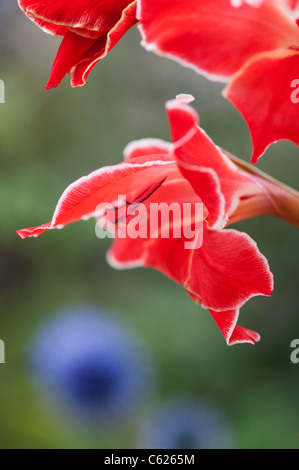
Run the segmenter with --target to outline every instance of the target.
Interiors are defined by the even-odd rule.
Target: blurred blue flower
[[[194,397],[187,397],[183,396],[172,400],[157,410],[145,424],[141,436],[141,447],[151,449],[219,449],[231,447],[232,442],[232,437],[231,430],[228,424],[215,408],[208,404]]]
[[[39,382],[46,387],[46,391],[72,410],[89,419],[93,418],[97,419],[119,417],[122,412],[130,411],[144,393],[149,384],[149,358],[135,337],[121,325],[103,312],[86,306],[76,308],[62,313],[42,326],[34,339],[30,352],[31,362]]]

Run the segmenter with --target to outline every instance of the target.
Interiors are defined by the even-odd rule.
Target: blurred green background
[[[0,151],[1,161],[0,184],[1,216],[0,245],[0,337],[6,345],[6,365],[0,365],[0,448],[136,448],[140,421],[147,410],[175,395],[188,393],[210,401],[224,414],[232,430],[235,448],[299,448],[299,365],[290,363],[291,341],[299,336],[298,299],[298,234],[294,228],[281,221],[266,217],[237,224],[236,228],[246,231],[256,240],[261,251],[268,259],[275,277],[275,291],[272,298],[253,298],[241,311],[239,324],[259,332],[263,338],[256,346],[244,345],[228,347],[208,312],[195,305],[180,286],[151,270],[114,271],[106,264],[105,253],[111,241],[96,239],[94,221],[80,222],[36,239],[20,240],[15,233],[17,229],[46,222],[51,219],[57,200],[68,184],[103,165],[115,163],[122,159],[122,150],[130,140],[146,137],[170,138],[164,102],[179,93],[192,93],[196,99],[194,106],[200,113],[202,126],[215,142],[246,161],[250,159],[251,143],[248,131],[240,116],[220,94],[222,86],[212,83],[168,60],[159,58],[140,47],[140,37],[136,28],[132,29],[102,63],[98,64],[91,74],[86,86],[80,89],[71,89],[67,78],[57,90],[43,91],[59,41],[41,32],[16,8],[14,15],[1,31],[1,53],[0,78],[6,83],[6,103],[0,105]],[[156,368],[156,382],[153,392],[137,413],[116,429],[100,429],[92,433],[66,419],[60,420],[47,409],[33,387],[26,354],[36,329],[55,311],[83,302],[116,312],[144,341],[151,352]],[[298,150],[292,143],[282,142],[271,148],[259,163],[260,168],[294,187],[298,186]]]

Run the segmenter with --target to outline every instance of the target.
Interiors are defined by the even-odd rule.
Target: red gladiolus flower
[[[263,295],[270,296],[273,289],[273,279],[267,260],[259,251],[255,243],[247,234],[224,228],[235,221],[267,213],[277,215],[271,192],[275,192],[270,183],[239,168],[221,149],[216,146],[198,125],[198,115],[189,105],[191,98],[187,95],[183,95],[167,103],[167,108],[173,144],[153,139],[146,139],[132,143],[125,149],[125,162],[100,169],[70,185],[59,200],[51,222],[41,226],[17,231],[21,238],[36,236],[50,229],[60,228],[72,222],[98,215],[98,205],[112,205],[117,215],[113,223],[128,223],[128,217],[123,212],[122,204],[115,205],[120,195],[125,195],[124,206],[132,206],[143,202],[149,209],[153,203],[165,203],[169,205],[175,202],[182,206],[187,202],[191,204],[200,203],[204,206],[199,220],[195,220],[195,212],[191,210],[189,219],[175,218],[168,221],[172,229],[179,224],[200,223],[200,230],[195,232],[193,243],[202,235],[202,245],[193,244],[193,249],[186,248],[186,236],[175,237],[171,231],[168,237],[163,234],[170,228],[161,222],[155,235],[135,238],[117,236],[108,254],[108,260],[112,266],[120,269],[139,266],[145,266],[155,268],[183,286],[194,301],[209,310],[229,345],[242,342],[254,343],[259,340],[259,334],[236,325],[240,309],[252,296]],[[146,229],[150,219],[141,219],[139,223]],[[109,219],[109,209],[104,215]]]
[[[46,0],[18,0],[19,5],[26,15],[45,31],[53,35],[63,38],[62,42],[55,60],[46,89],[57,87],[67,73],[72,73],[71,84],[74,87],[84,85],[91,70],[99,60],[105,57],[121,38],[136,22],[136,0],[55,0],[50,2]]]
[[[148,49],[155,52],[159,55],[166,56],[194,69],[199,73],[215,81],[229,82],[223,93],[242,114],[249,127],[253,143],[252,162],[256,163],[270,144],[283,139],[291,140],[299,146],[299,39],[298,0],[191,0],[166,0],[162,2],[158,0],[138,0],[137,16],[140,20],[139,28],[143,38],[142,44]]]

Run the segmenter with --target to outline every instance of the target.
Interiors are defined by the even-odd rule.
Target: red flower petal
[[[28,17],[33,20],[35,24],[45,32],[52,35],[59,37],[64,37],[64,35],[70,30],[65,26],[52,23],[49,22],[39,18],[33,17],[29,14],[28,13]]]
[[[50,89],[59,86],[66,74],[71,73],[72,68],[79,62],[81,61],[84,56],[96,41],[90,38],[84,37],[68,31],[63,39],[54,62],[48,82],[45,88]],[[106,37],[102,37],[98,40],[102,45],[102,50],[104,49],[106,41]]]
[[[239,315],[239,310],[232,310],[221,312],[215,312],[210,309],[210,312],[221,331],[228,345],[232,345],[240,343],[249,343],[253,345],[261,339],[259,334],[245,328],[236,325]]]
[[[232,230],[217,231],[208,229],[205,219],[205,212],[195,219],[195,211],[186,219],[180,213],[179,218],[173,217],[168,223],[162,222],[155,233],[148,231],[144,238],[117,238],[108,254],[108,260],[112,266],[122,269],[143,266],[155,268],[182,285],[195,302],[210,310],[229,345],[238,342],[253,342],[258,340],[258,335],[236,325],[239,308],[254,295],[271,295],[273,287],[273,279],[267,262],[248,235]],[[126,161],[115,166],[103,168],[77,181],[68,187],[58,202],[52,221],[38,227],[20,230],[18,234],[23,238],[36,236],[50,229],[60,228],[69,223],[96,215],[97,206],[101,203],[114,203],[122,194],[128,204],[143,202],[148,208],[151,203],[166,203],[167,207],[174,201],[182,206],[184,202],[197,203],[201,201],[196,194],[187,180],[181,175],[173,158],[170,144],[152,138],[134,142],[127,147],[125,153]],[[183,147],[185,135],[197,135],[196,114],[180,100],[172,109],[180,111],[172,116],[178,124],[183,115],[182,127],[186,134],[180,136],[178,131],[176,137]],[[203,230],[203,244],[189,250],[191,241],[182,229],[179,239],[174,236],[172,229],[177,227],[184,229],[186,223],[196,226],[195,241],[201,241]],[[216,176],[217,159],[212,152],[210,160]],[[203,140],[204,145],[203,149],[209,157],[210,141],[204,136],[208,141]],[[219,168],[223,167],[223,174],[230,170],[220,158]],[[148,227],[150,218],[141,219],[140,226]],[[191,159],[191,146],[186,154]],[[124,218],[124,223],[128,223],[128,219]],[[191,124],[191,131],[187,128]],[[151,155],[151,151],[158,154]],[[120,214],[117,209],[118,219]],[[189,243],[188,249],[185,242]],[[188,168],[190,174],[192,169]]]
[[[49,230],[50,228],[51,230],[51,222],[49,222],[40,226],[22,229],[16,232],[22,239],[29,237],[36,237]]]
[[[44,20],[50,23],[75,28],[83,28],[88,30],[106,33],[117,23],[123,11],[133,0],[50,0],[18,0],[19,6],[34,22],[35,18]]]
[[[299,105],[295,96],[299,96],[298,87],[292,87],[292,83],[295,79],[299,79],[299,52],[292,50],[281,50],[257,55],[243,67],[235,76],[224,92],[226,97],[233,103],[243,116],[249,127],[253,143],[252,163],[256,163],[270,144],[282,139],[290,140],[299,146],[299,122],[298,117]]]
[[[273,289],[273,278],[267,260],[259,251],[255,243],[247,234],[232,230],[217,231],[208,229],[204,223],[203,228],[203,247],[193,250],[185,249],[186,238],[163,238],[160,234],[158,238],[145,239],[136,250],[134,246],[135,240],[129,239],[116,239],[109,253],[109,260],[115,260],[113,264],[125,268],[128,263],[138,263],[144,266],[154,267],[185,287],[187,291],[194,301],[200,304],[205,308],[217,311],[235,310],[241,308],[251,297],[259,295],[271,296]]]
[[[139,266],[148,266],[158,270],[183,286],[191,297],[205,308],[208,308],[223,334],[228,344],[233,344],[239,342],[248,342],[253,343],[259,340],[259,336],[255,333],[240,327],[236,327],[240,307],[253,296],[260,295],[271,295],[273,288],[273,277],[266,260],[258,250],[255,243],[248,235],[233,230],[215,231],[204,227],[203,246],[193,251],[186,249],[184,244],[187,239],[168,239],[160,237],[155,239],[139,239],[133,240],[128,238],[115,240],[108,253],[107,260],[114,268],[123,269]]]
[[[194,250],[186,250],[184,244],[187,239],[165,239],[161,238],[149,241],[145,246],[146,250],[143,254],[143,264],[157,269],[173,279],[183,285],[194,301],[200,304],[205,308],[220,311],[241,308],[251,297],[259,295],[271,296],[273,289],[273,278],[267,261],[263,255],[259,252],[255,242],[246,234],[233,230],[216,231],[204,228],[202,247]]]
[[[72,71],[72,77],[71,82],[72,86],[83,86],[91,70],[98,61],[105,57],[121,38],[136,22],[136,1],[128,0],[80,0],[58,0],[50,2],[43,0],[36,1],[30,0],[19,0],[20,7],[39,27],[52,34],[64,37],[55,60],[49,81],[46,87],[48,89],[58,86],[65,75]]]
[[[110,266],[115,269],[122,270],[145,266],[143,260],[144,245],[146,240],[141,238],[137,238],[133,240],[127,237],[125,238],[119,238],[115,240],[110,248],[107,253],[107,260]]]
[[[220,311],[240,308],[252,297],[258,295],[271,296],[273,289],[273,278],[267,260],[259,251],[256,244],[247,234],[232,230],[225,230],[221,231],[207,230],[204,236],[202,248],[194,251],[189,277],[185,284],[186,289],[195,301],[199,303],[205,308]]]
[[[143,0],[139,2],[137,16],[141,20],[139,28],[143,38],[143,44],[147,49],[176,60],[184,65],[194,68],[200,73],[221,81],[225,80],[235,73],[249,59],[256,53],[289,47],[294,44],[298,44],[299,33],[295,23],[278,1],[274,0],[268,0],[262,3],[260,7],[253,7],[245,4],[237,8],[231,6],[230,0],[175,0]]]
[[[145,157],[158,156],[164,159],[166,157],[173,161],[173,145],[167,142],[160,139],[148,138],[134,141],[128,144],[124,150],[124,157],[126,161],[140,157]]]
[[[188,105],[188,99],[181,96],[176,99],[167,103],[167,109],[173,141],[175,145],[175,154],[178,166],[182,174],[188,181],[208,209],[210,225],[215,228],[221,228],[225,226],[229,217],[236,209],[243,194],[248,197],[261,193],[261,189],[248,174],[239,170],[223,152],[213,142],[198,125],[199,119],[194,109]]]
[[[16,233],[22,238],[37,236],[47,230],[55,228],[61,228],[68,224],[82,219],[86,219],[94,216],[97,206],[102,203],[112,203],[117,200],[119,195],[124,195],[133,199],[138,194],[147,189],[150,185],[159,181],[170,174],[172,172],[176,174],[177,170],[174,162],[158,160],[154,161],[141,162],[138,158],[137,163],[123,163],[113,166],[106,167],[96,171],[85,177],[81,178],[67,188],[61,197],[57,205],[51,222],[38,227],[34,227],[20,230]]]
[[[134,1],[123,10],[121,17],[114,27],[108,32],[105,41],[105,45],[103,42],[103,38],[99,38],[87,52],[82,56],[81,61],[76,64],[72,73],[71,84],[74,87],[84,85],[92,68],[111,51],[111,50],[130,28],[136,24],[136,2]]]

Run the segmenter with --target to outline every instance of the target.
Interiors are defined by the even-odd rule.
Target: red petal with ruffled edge
[[[169,101],[166,106],[173,140],[175,147],[175,154],[178,166],[182,174],[188,181],[208,209],[210,225],[215,228],[221,228],[225,226],[229,217],[236,209],[243,194],[247,197],[259,194],[263,191],[249,175],[241,171],[231,162],[198,125],[199,117],[193,108],[187,104],[194,98],[187,95],[179,95],[176,100]]]
[[[238,309],[246,303],[251,297],[259,295],[271,296],[273,289],[273,278],[267,260],[259,251],[256,244],[247,234],[232,230],[217,231],[213,230],[207,230],[204,235],[202,248],[194,251],[189,277],[184,285],[193,299],[205,308],[217,311],[223,310]]]
[[[35,18],[57,25],[62,25],[68,27],[85,29],[87,34],[89,30],[105,33],[109,31],[116,23],[119,19],[123,10],[133,1],[131,0],[50,0],[18,0],[20,8],[35,22]]]
[[[95,216],[95,212],[98,205],[102,203],[110,204],[116,202],[120,194],[132,199],[153,184],[172,174],[175,175],[179,174],[175,163],[169,159],[157,160],[147,158],[145,162],[137,158],[134,164],[133,160],[113,166],[105,167],[77,180],[66,189],[60,199],[57,205],[51,222],[41,226],[23,229],[18,231],[18,235],[22,238],[37,236],[50,229],[61,228],[70,223]]]
[[[256,163],[270,144],[283,139],[290,140],[299,146],[299,122],[298,118],[299,106],[299,80],[296,86],[292,86],[292,82],[299,79],[299,51],[290,50],[279,51],[257,55],[250,61],[237,73],[224,92],[226,98],[230,100],[243,116],[249,127],[253,143],[252,163]]]
[[[260,335],[255,332],[250,330],[236,325],[239,315],[239,310],[232,310],[220,312],[215,312],[210,309],[210,312],[217,325],[221,331],[226,341],[229,346],[240,343],[249,343],[253,345],[260,340]]]
[[[83,86],[91,70],[98,61],[105,57],[121,38],[136,22],[136,1],[128,0],[112,0],[108,2],[104,0],[58,0],[50,3],[46,0],[35,1],[29,0],[19,0],[20,7],[30,19],[47,32],[64,38],[61,44],[53,66],[49,81],[46,86],[47,89],[57,87],[66,74],[72,72],[71,86]]]
[[[89,74],[93,67],[108,54],[129,29],[137,23],[136,14],[136,2],[134,1],[127,6],[123,11],[120,19],[115,25],[107,34],[104,45],[102,38],[99,38],[88,51],[84,54],[79,63],[77,63],[72,72],[71,84],[73,87],[82,86],[85,84]]]
[[[51,35],[58,37],[63,38],[65,35],[69,30],[68,28],[62,25],[58,25],[53,23],[50,23],[44,20],[39,18],[33,17],[32,18],[30,14],[27,14],[28,17],[33,20],[36,25],[45,32]]]
[[[239,342],[248,342],[253,343],[260,338],[257,334],[241,327],[236,327],[240,307],[253,296],[260,295],[271,296],[273,289],[273,277],[266,259],[259,251],[254,241],[246,234],[232,230],[216,231],[208,229],[204,223],[203,246],[195,250],[187,250],[184,244],[187,239],[161,238],[142,240],[120,239],[115,240],[106,257],[113,268],[124,269],[139,266],[145,266],[155,268],[183,286],[191,297],[205,308],[209,309],[229,345]]]
[[[252,297],[259,295],[271,296],[273,289],[273,278],[267,260],[259,251],[256,244],[247,234],[232,230],[217,231],[208,229],[204,223],[203,228],[203,247],[193,250],[185,249],[186,239],[173,239],[159,238],[148,241],[144,246],[145,250],[142,256],[144,266],[154,267],[184,286],[188,293],[196,303],[201,304],[203,308],[216,311],[236,310],[240,308]]]
[[[161,158],[168,158],[172,159],[174,158],[173,154],[174,146],[170,143],[160,139],[150,138],[142,139],[130,142],[124,149],[124,158],[127,162],[138,157],[155,156]]]
[[[226,80],[232,75],[249,59],[255,54],[264,51],[286,48],[299,42],[299,33],[295,23],[280,2],[273,0],[267,0],[258,7],[253,7],[245,4],[237,8],[231,6],[230,0],[182,0],[178,1],[168,0],[138,0],[137,16],[140,21],[139,28],[143,38],[142,44],[149,50],[178,61],[184,65],[195,68],[197,72],[220,81]]]

